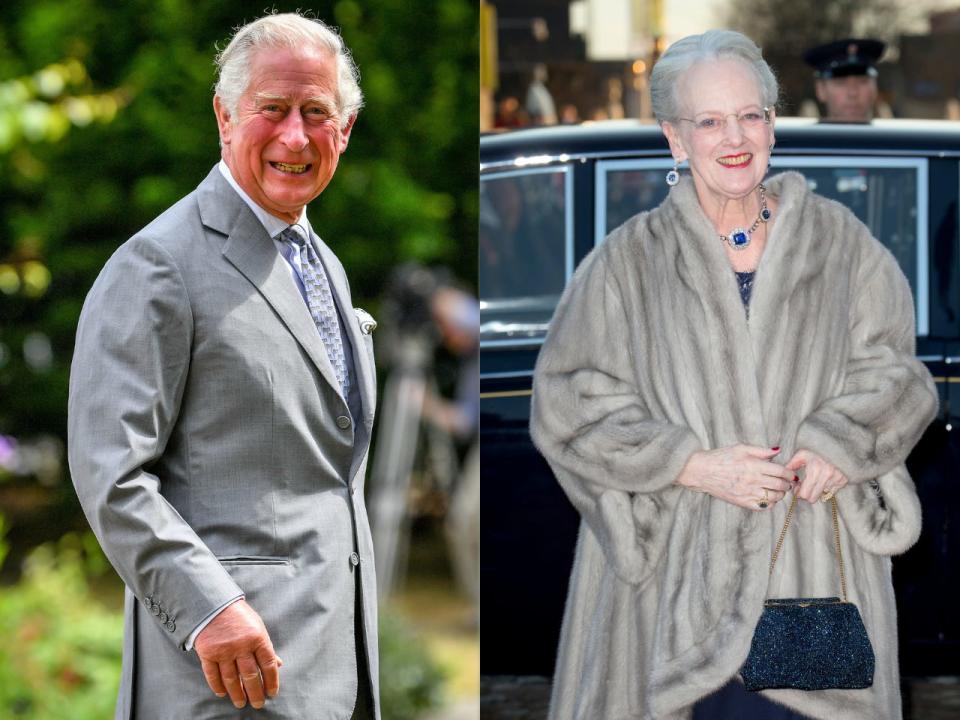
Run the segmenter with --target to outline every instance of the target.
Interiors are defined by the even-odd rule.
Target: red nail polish
[[[798,475],[794,475],[793,481],[794,483],[798,483],[799,482],[799,478]]]
[[[779,451],[781,447],[777,446],[776,447],[772,447],[771,450],[775,451]]]

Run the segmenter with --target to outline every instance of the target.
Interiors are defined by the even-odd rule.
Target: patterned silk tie
[[[315,323],[342,390],[343,397],[347,399],[350,386],[340,329],[340,325],[328,278],[324,268],[312,245],[292,226],[282,232],[280,237],[293,248],[293,257],[297,259],[310,313]]]

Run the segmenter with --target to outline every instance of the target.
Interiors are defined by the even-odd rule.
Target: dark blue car
[[[664,174],[674,165],[659,127],[630,122],[614,122],[574,127],[533,129],[480,138],[480,218],[482,525],[483,675],[552,674],[578,522],[577,515],[532,444],[528,432],[532,371],[554,308],[577,263],[613,229],[635,213],[657,206],[667,194]],[[894,580],[898,598],[901,670],[906,675],[960,675],[960,515],[960,447],[956,430],[960,393],[960,237],[957,218],[960,199],[960,123],[921,121],[877,121],[868,125],[839,125],[780,118],[771,172],[789,169],[802,172],[815,191],[848,205],[895,255],[910,282],[916,305],[918,355],[933,373],[940,394],[941,412],[907,461],[923,505],[923,534],[914,549],[894,560]]]

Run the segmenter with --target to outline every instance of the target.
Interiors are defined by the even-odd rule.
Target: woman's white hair
[[[336,58],[338,81],[338,108],[341,118],[341,126],[345,126],[359,111],[363,104],[363,96],[359,84],[359,72],[348,49],[336,31],[318,19],[310,18],[298,13],[270,14],[239,28],[227,45],[214,59],[219,71],[214,93],[221,98],[233,121],[236,121],[239,101],[249,84],[251,63],[255,52],[267,48],[286,48],[293,49],[314,48],[330,53]]]
[[[652,71],[650,84],[653,113],[658,122],[674,122],[682,115],[681,102],[677,92],[682,76],[698,63],[730,58],[739,59],[748,65],[755,74],[763,105],[774,109],[779,95],[779,86],[773,71],[763,58],[759,47],[746,36],[736,31],[724,30],[711,30],[702,34],[688,36],[671,45],[656,63]]]

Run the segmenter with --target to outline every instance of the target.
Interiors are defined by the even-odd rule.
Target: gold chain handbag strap
[[[842,598],[843,602],[847,602],[847,589],[843,558],[841,549],[837,503],[835,497],[831,497],[832,515],[834,530],[834,536],[840,575]],[[787,513],[783,527],[774,550],[770,564],[769,574],[772,577],[774,566],[780,551],[797,503],[797,497],[794,495]]]

